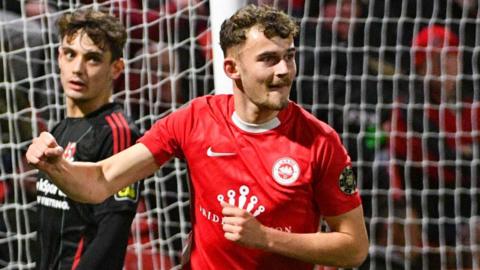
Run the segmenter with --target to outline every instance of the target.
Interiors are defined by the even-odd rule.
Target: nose
[[[287,59],[283,59],[277,63],[276,68],[276,72],[277,76],[282,77],[288,75],[290,70],[290,64]]]
[[[82,74],[84,70],[84,64],[85,64],[82,58],[79,57],[75,59],[72,64],[72,72],[75,74]]]

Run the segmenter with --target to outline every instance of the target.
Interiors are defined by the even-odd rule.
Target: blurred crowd
[[[480,102],[479,65],[480,31],[478,2],[466,0],[393,1],[313,0],[251,0],[246,2],[275,5],[298,19],[301,29],[296,45],[298,74],[291,96],[293,100],[336,129],[351,156],[363,202],[371,242],[370,257],[360,269],[472,269],[480,267],[480,237],[478,180],[480,173]],[[4,206],[15,203],[29,206],[19,215],[19,208],[0,207],[0,238],[11,239],[0,243],[0,268],[8,263],[11,250],[28,245],[28,236],[17,240],[11,234],[28,235],[34,225],[35,188],[31,170],[23,160],[23,152],[32,137],[61,119],[63,101],[57,80],[55,18],[65,10],[94,4],[117,15],[127,26],[129,38],[125,55],[127,66],[124,74],[115,84],[115,99],[123,103],[126,110],[144,131],[157,119],[194,97],[210,93],[213,88],[211,41],[208,1],[192,0],[167,0],[81,1],[39,0],[13,1],[0,0],[0,108],[1,156],[0,201]],[[173,204],[179,199],[173,195],[160,204],[151,193],[146,193],[140,211]],[[157,225],[146,221],[135,228],[146,231],[158,231]],[[178,184],[174,181],[161,187],[174,194]],[[170,245],[180,254],[181,238]],[[165,167],[160,174],[169,175],[173,171]],[[147,182],[153,189],[158,188],[156,182]],[[167,231],[175,234],[175,225]],[[133,261],[139,258],[126,256]],[[181,218],[173,215],[173,221]]]

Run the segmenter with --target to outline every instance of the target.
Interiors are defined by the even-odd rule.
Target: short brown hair
[[[116,17],[100,11],[96,11],[92,9],[81,9],[74,12],[67,13],[60,17],[57,23],[59,30],[59,35],[62,40],[65,36],[70,41],[81,28],[92,40],[97,46],[103,50],[108,49],[111,51],[113,61],[122,57],[123,55],[123,50],[127,37],[126,29],[125,28]]]
[[[228,49],[232,47],[243,43],[246,39],[246,34],[248,30],[255,26],[259,26],[261,31],[262,31],[268,39],[277,36],[283,38],[294,37],[299,33],[299,28],[292,18],[283,12],[273,7],[267,5],[257,6],[251,4],[242,8],[229,18],[222,23],[220,34],[220,45],[225,56]]]

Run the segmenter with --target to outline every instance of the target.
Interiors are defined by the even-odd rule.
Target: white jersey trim
[[[248,123],[240,119],[240,117],[235,113],[237,112],[233,112],[231,118],[234,124],[239,128],[244,131],[252,133],[260,133],[271,130],[277,127],[281,124],[280,120],[276,117],[269,121],[265,123],[260,124],[256,124]]]

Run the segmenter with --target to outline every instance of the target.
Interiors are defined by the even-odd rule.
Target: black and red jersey
[[[122,269],[131,223],[135,214],[139,193],[139,186],[138,182],[121,190],[113,196],[99,204],[87,204],[75,202],[67,197],[52,183],[47,175],[40,172],[37,185],[39,257],[37,261],[37,268],[42,270],[63,269]],[[134,143],[139,138],[139,132],[133,123],[124,115],[121,105],[110,103],[82,118],[65,118],[53,128],[52,133],[60,146],[64,147],[64,158],[73,161],[87,161],[94,162],[102,160],[125,149]]]

